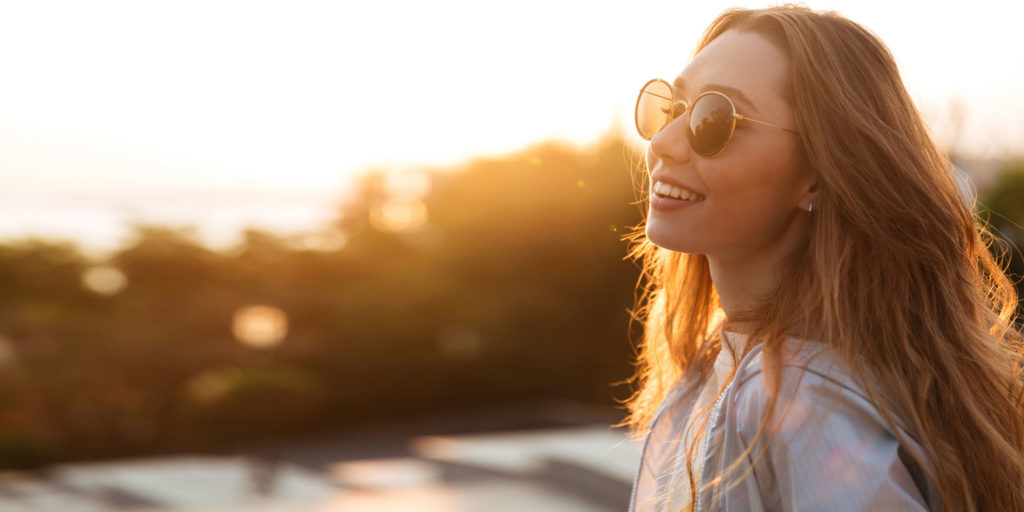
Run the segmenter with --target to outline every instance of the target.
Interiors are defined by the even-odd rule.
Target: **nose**
[[[650,150],[657,158],[671,161],[675,163],[685,163],[690,160],[692,152],[686,133],[688,129],[686,124],[688,116],[684,114],[675,119],[653,137],[650,142]]]

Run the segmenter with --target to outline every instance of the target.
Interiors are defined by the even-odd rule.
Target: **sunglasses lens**
[[[688,135],[691,146],[696,153],[703,156],[709,156],[714,155],[721,151],[728,142],[733,132],[735,119],[733,106],[727,98],[718,94],[711,93],[701,96],[692,106],[689,119],[689,131]]]
[[[645,85],[638,97],[635,114],[635,121],[640,136],[646,140],[650,139],[668,124],[673,103],[673,96],[672,91],[668,83],[660,80],[653,80]]]

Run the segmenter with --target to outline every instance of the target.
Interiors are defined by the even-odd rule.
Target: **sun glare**
[[[0,53],[5,76],[0,90],[0,176],[0,217],[17,220],[0,226],[0,236],[27,236],[26,229],[40,230],[39,210],[53,211],[55,218],[80,218],[83,209],[95,215],[87,222],[109,226],[133,217],[156,221],[210,224],[209,208],[196,208],[192,198],[201,195],[203,204],[222,205],[245,193],[283,194],[349,190],[351,177],[371,167],[452,166],[475,156],[511,152],[541,140],[558,139],[581,145],[613,130],[630,135],[636,88],[651,76],[671,77],[684,67],[690,47],[713,16],[738,2],[705,2],[693,5],[658,0],[629,6],[578,1],[511,3],[495,24],[493,10],[467,0],[435,2],[312,2],[299,5],[223,2],[150,3],[115,0],[84,3],[70,2],[24,2],[0,15],[0,46],[15,50]],[[1024,105],[1017,92],[1024,81],[1024,53],[990,50],[1017,47],[1015,21],[1023,8],[981,1],[966,6],[929,8],[929,22],[906,31],[905,18],[919,14],[919,7],[891,2],[820,0],[812,8],[836,9],[876,31],[895,52],[914,97],[940,106],[954,96],[964,97],[967,111],[965,146],[981,152],[1021,148],[1024,132],[1016,126]],[[406,201],[382,206],[376,221],[385,229],[406,229],[425,220],[425,210],[415,202],[430,190],[430,183],[410,173],[394,178],[392,199]],[[255,217],[263,226],[274,223],[246,212],[266,212],[269,205],[255,202],[239,207],[232,229]],[[60,233],[78,239],[112,231],[75,227]],[[651,13],[674,21],[672,30],[650,31]],[[174,206],[132,198],[169,197]],[[584,12],[589,23],[575,23]]]

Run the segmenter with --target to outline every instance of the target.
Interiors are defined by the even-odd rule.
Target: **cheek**
[[[760,165],[752,165],[746,163],[742,165],[735,165],[722,169],[718,172],[705,174],[705,179],[712,197],[716,202],[727,203],[734,208],[742,208],[746,205],[753,206],[750,202],[759,203],[771,196],[775,195],[774,190],[778,185],[776,178],[777,173],[772,170]]]
[[[764,229],[766,224],[772,224],[791,213],[795,207],[799,189],[796,169],[790,152],[766,151],[754,153],[755,157],[721,162],[722,166],[705,176],[714,200],[720,208],[716,208],[718,215],[732,220],[735,228],[743,230],[747,227],[754,229]]]
[[[758,198],[763,199],[791,200],[793,193],[797,187],[798,175],[794,148],[774,138],[775,144],[746,144],[742,149],[715,163],[715,167],[705,174],[705,179],[719,191],[735,198],[742,197],[746,199]]]

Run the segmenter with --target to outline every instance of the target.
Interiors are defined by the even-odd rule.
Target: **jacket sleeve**
[[[837,381],[801,367],[787,366],[784,370],[775,411],[750,454],[764,503],[778,503],[782,510],[805,511],[921,511],[929,509],[915,482],[900,456],[900,445],[874,406],[863,396]],[[769,402],[763,371],[741,382],[736,394],[737,429],[740,440],[748,447],[753,442]]]

